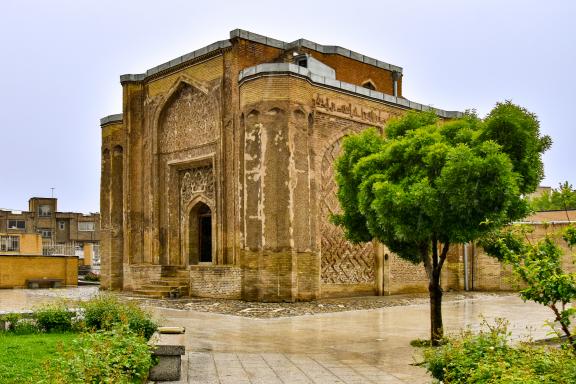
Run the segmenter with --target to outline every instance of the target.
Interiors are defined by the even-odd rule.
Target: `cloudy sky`
[[[287,41],[303,38],[327,45],[339,45],[404,68],[404,96],[411,100],[449,110],[476,109],[482,117],[499,101],[509,99],[538,114],[543,132],[552,136],[555,144],[545,156],[546,185],[555,186],[564,179],[576,185],[575,147],[576,67],[576,5],[574,1],[489,0],[317,1],[291,1],[77,0],[2,0],[0,11],[0,150],[1,157],[0,208],[25,209],[30,196],[50,196],[52,187],[61,211],[95,212],[99,210],[100,140],[99,118],[121,112],[120,74],[137,73],[229,36],[229,31],[239,28]]]

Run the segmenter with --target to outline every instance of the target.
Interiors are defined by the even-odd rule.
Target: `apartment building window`
[[[78,230],[81,231],[95,231],[95,223],[93,222],[78,222]]]
[[[65,221],[58,221],[58,226],[59,230],[65,230],[65,223],[66,225]]]
[[[48,229],[40,229],[39,231],[43,239],[44,238],[51,238],[52,236],[52,230]]]
[[[19,250],[19,236],[0,236],[0,251],[9,252],[18,252]]]
[[[39,216],[46,217],[51,216],[51,209],[50,205],[40,205],[39,208]]]
[[[12,229],[25,230],[25,220],[19,220],[11,219],[13,220],[8,220],[8,229]]]

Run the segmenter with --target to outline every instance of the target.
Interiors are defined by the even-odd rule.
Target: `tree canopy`
[[[377,239],[402,258],[415,263],[423,262],[430,280],[431,301],[433,289],[439,296],[439,275],[450,244],[472,241],[514,220],[522,218],[530,211],[528,203],[521,197],[535,190],[543,176],[543,166],[541,155],[551,144],[550,137],[540,135],[539,124],[535,115],[510,102],[498,103],[483,121],[471,112],[460,119],[441,122],[433,112],[408,112],[404,117],[388,122],[383,136],[374,128],[344,139],[342,153],[336,164],[336,180],[339,187],[338,197],[344,213],[333,217],[334,222],[343,227],[348,239],[354,242],[364,242]]]
[[[576,191],[571,184],[566,181],[560,184],[558,188],[554,188],[550,191],[545,191],[539,196],[530,199],[530,203],[533,209],[537,211],[560,210],[569,210],[576,209]]]

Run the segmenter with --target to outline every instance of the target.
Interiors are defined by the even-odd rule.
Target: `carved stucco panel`
[[[187,84],[183,83],[175,92],[171,97],[169,102],[162,114],[158,139],[158,148],[160,153],[167,153],[184,150],[193,147],[205,144],[213,141],[217,138],[218,132],[218,102],[216,97],[211,94],[206,95],[202,91]]]
[[[180,189],[180,205],[182,210],[181,215],[186,215],[187,213],[183,211],[190,201],[199,194],[202,194],[214,202],[215,196],[215,182],[212,164],[207,166],[204,166],[192,168],[180,171],[179,173],[180,183],[179,181]],[[182,216],[183,221],[185,216]]]

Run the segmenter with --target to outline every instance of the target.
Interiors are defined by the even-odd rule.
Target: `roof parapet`
[[[286,50],[299,47],[303,47],[325,54],[337,54],[346,57],[390,71],[394,71],[402,73],[403,69],[401,67],[387,63],[339,46],[322,45],[305,39],[299,39],[289,43],[274,39],[261,35],[240,29],[236,29],[230,32],[230,39],[237,38],[241,38],[274,47]]]
[[[445,118],[459,118],[463,116],[463,113],[458,111],[447,111],[411,101],[401,97],[397,97],[349,83],[344,82],[312,73],[309,69],[290,63],[266,63],[247,68],[240,71],[238,79],[239,83],[254,77],[269,74],[293,74],[305,78],[311,82],[320,85],[338,89],[347,92],[355,94],[362,97],[366,97],[387,103],[405,109],[410,109],[424,111],[432,110],[439,116]]]
[[[100,119],[100,125],[103,126],[107,125],[108,124],[122,122],[123,120],[123,114],[112,114],[114,115],[109,115]]]
[[[221,40],[209,45],[181,56],[152,68],[141,74],[125,74],[120,76],[120,83],[131,82],[139,82],[144,80],[163,71],[170,69],[198,58],[222,49],[230,47],[232,45],[229,40]]]
[[[154,67],[148,70],[144,73],[136,74],[125,74],[120,76],[120,83],[133,82],[140,82],[145,80],[149,77],[196,59],[200,57],[232,46],[231,39],[240,38],[285,50],[301,47],[307,48],[325,54],[337,54],[346,57],[387,70],[402,73],[403,69],[401,67],[384,62],[338,46],[327,46],[304,39],[299,39],[289,43],[240,29],[234,29],[230,34],[230,40],[224,40],[219,41]]]

